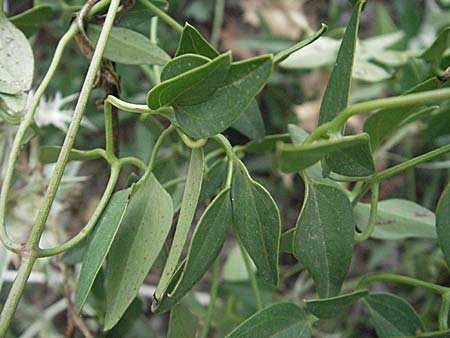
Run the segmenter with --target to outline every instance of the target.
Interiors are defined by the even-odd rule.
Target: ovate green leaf
[[[382,293],[373,293],[365,297],[363,301],[367,306],[378,337],[382,338],[415,335],[419,332],[424,330],[423,324],[420,318],[412,307],[401,298],[392,294]]]
[[[151,174],[137,184],[133,195],[130,201],[119,231],[109,253],[106,277],[106,296],[107,308],[105,320],[105,330],[110,329],[116,324],[137,294],[139,288],[163,246],[171,226],[173,214],[173,206],[171,198],[154,176]]]
[[[170,57],[147,37],[130,29],[119,27],[113,27],[108,38],[104,53],[104,56],[112,61],[125,64],[137,65],[144,64],[163,65],[170,60]],[[91,40],[96,42],[100,36],[101,26],[89,25],[88,30],[88,35]]]
[[[225,337],[229,338],[311,338],[312,332],[311,323],[307,320],[305,312],[298,306],[292,303],[279,303],[270,306],[258,312],[246,320]]]
[[[321,319],[335,318],[341,316],[346,313],[348,307],[355,302],[360,299],[364,297],[369,293],[368,290],[359,290],[351,293],[334,297],[322,299],[308,300],[305,301],[308,309],[312,314]]]
[[[430,62],[434,67],[439,69],[440,64],[445,51],[449,45],[450,26],[443,29],[440,33],[438,37],[434,42],[420,57]]]
[[[390,199],[379,202],[377,215],[374,230],[371,237],[379,239],[390,239],[390,240],[416,237],[419,238],[436,238],[435,219],[433,212],[411,201],[399,199]],[[359,229],[362,231],[366,228],[368,222],[370,210],[370,204],[363,203],[359,203],[354,209],[355,220]]]
[[[117,192],[113,195],[97,224],[84,257],[79,279],[79,283],[76,296],[75,307],[78,314],[81,310],[85,302],[96,277],[103,264],[121,224],[124,215],[128,205],[128,202],[132,189],[128,189]]]
[[[350,265],[354,240],[354,223],[351,204],[347,197],[340,189],[327,185],[309,182],[305,182],[306,186],[306,196],[296,227],[293,244],[294,254],[297,259],[301,261],[313,278],[320,298],[328,298],[338,295]]]
[[[250,105],[238,118],[233,124],[232,127],[233,128],[249,138],[259,140],[263,139],[265,135],[265,130],[264,121],[262,117],[261,112],[259,108],[256,100],[253,100]]]
[[[198,325],[198,320],[196,316],[192,314],[186,306],[182,304],[177,304],[179,305],[174,306],[170,314],[169,325],[168,329],[167,338],[195,338]]]
[[[186,106],[176,105],[176,120],[185,132],[192,137],[199,138],[215,135],[230,127],[239,116],[249,105],[256,95],[262,88],[268,79],[272,71],[272,56],[260,56],[240,62],[233,63],[221,87],[216,90],[215,93],[202,103]]]
[[[439,201],[436,211],[436,226],[438,238],[438,242],[439,246],[444,254],[444,257],[446,261],[448,266],[450,267],[450,183],[442,194]]]
[[[211,59],[213,59],[219,55],[218,51],[204,39],[200,33],[192,26],[188,23],[186,23],[183,29],[182,36],[181,36],[176,54],[176,56],[189,53],[201,55],[205,56]]]
[[[180,56],[168,61],[161,71],[161,81],[163,82],[182,74],[201,66],[205,65],[207,63],[211,60],[202,56],[191,54],[186,54],[181,56]]]
[[[281,224],[279,211],[274,201],[266,189],[261,185],[251,179],[237,167],[233,177],[231,194],[233,207],[233,218],[237,233],[241,239],[246,250],[257,267],[259,274],[267,281],[274,285],[278,283],[278,256]]]
[[[153,88],[147,95],[147,105],[152,109],[157,109],[161,107],[176,104],[182,106],[188,105],[189,106],[198,104],[209,98],[223,83],[231,63],[231,53],[226,53],[207,63],[165,81]]]

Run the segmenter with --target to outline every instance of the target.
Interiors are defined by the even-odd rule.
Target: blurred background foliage
[[[306,37],[326,22],[330,30],[318,42],[289,58],[276,68],[268,84],[258,97],[267,135],[286,132],[288,122],[298,124],[309,132],[316,127],[320,103],[350,11],[347,0],[226,0],[218,47],[220,51],[232,50],[235,59],[279,51]],[[450,49],[445,52],[441,65],[434,65],[419,57],[438,37],[442,29],[450,24],[450,0],[401,0],[391,1],[369,0],[362,17],[355,71],[350,101],[354,102],[399,94],[439,72],[450,64]],[[61,144],[79,90],[89,64],[75,43],[71,43],[64,56],[62,64],[37,112],[38,137],[32,139],[20,160],[14,190],[11,195],[8,225],[18,239],[26,235],[52,168],[39,162],[39,146]],[[68,313],[65,297],[75,290],[77,275],[84,248],[80,246],[59,259],[40,259],[13,322],[12,337],[81,337],[79,326]],[[407,275],[448,286],[450,279],[434,239],[405,238],[400,240],[370,240],[355,248],[351,270],[342,292],[351,291],[362,274],[379,270]],[[107,168],[101,160],[85,163],[72,162],[67,169],[42,242],[42,246],[54,245],[78,232],[88,219],[106,182]],[[6,13],[31,41],[36,61],[35,85],[39,83],[48,66],[57,42],[82,4],[81,0],[5,1]],[[379,170],[450,142],[450,105],[445,103],[430,113],[419,116],[414,123],[399,128],[376,152],[376,165]],[[221,254],[224,264],[211,337],[222,337],[256,309],[239,252],[230,240]],[[450,159],[449,155],[439,161],[424,165],[383,182],[380,192],[381,199],[406,198],[434,211],[438,197],[450,176]],[[244,160],[249,169],[271,192],[280,207],[284,231],[294,226],[303,198],[303,185],[299,177],[279,173],[272,153],[248,154]],[[119,324],[107,337],[166,337],[169,315],[151,315],[149,301],[160,271],[152,268],[140,298],[135,301]],[[166,121],[142,118],[120,111],[120,156],[135,155],[147,161],[154,141]],[[315,296],[312,281],[299,263],[288,253],[281,253],[281,282],[276,290],[261,284],[266,302],[285,299],[296,302]],[[180,23],[188,22],[198,28],[205,37],[211,37],[215,15],[215,1],[204,0],[155,1]],[[321,321],[314,329],[314,337],[371,337],[375,335],[361,306],[356,304],[338,320]],[[116,70],[120,77],[121,99],[142,104],[154,81],[147,66],[131,66],[116,64]],[[97,107],[104,97],[102,90],[96,89],[86,111],[83,127],[76,141],[76,148],[89,149],[103,145],[103,114]],[[421,315],[428,329],[434,329],[437,311],[436,296],[420,289],[384,284],[376,287],[405,297]],[[163,151],[155,172],[162,183],[186,173],[186,152],[181,144],[173,143]],[[178,310],[195,324],[204,317],[208,300],[208,275],[185,299]],[[103,336],[101,322],[104,307],[101,274],[83,315],[84,324],[94,336]],[[130,28],[148,36],[152,13],[137,4],[117,20],[117,25]],[[0,295],[0,303],[4,300],[19,261],[1,249],[0,263],[3,285]],[[177,48],[178,33],[160,21],[158,28],[158,43],[172,56]],[[0,181],[5,159],[15,129],[0,119]],[[20,14],[34,6],[41,11],[34,21],[20,20]],[[364,116],[351,119],[347,132],[356,133],[362,130]],[[225,132],[235,146],[249,140],[236,131],[230,130]],[[218,166],[216,171],[207,178],[211,183],[226,172],[224,166]],[[180,201],[183,185],[170,189],[175,201]],[[120,186],[126,186],[131,171],[122,175]],[[215,192],[204,190],[206,200]]]

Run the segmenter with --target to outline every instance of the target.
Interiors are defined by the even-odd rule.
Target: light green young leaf
[[[239,116],[249,105],[256,95],[263,87],[271,74],[273,65],[271,56],[260,56],[240,62],[237,62],[232,64],[223,84],[207,101],[197,104],[186,106],[176,105],[176,120],[184,131],[192,137],[197,138],[208,137],[219,133],[230,127]]]
[[[155,298],[160,299],[167,289],[174,273],[177,267],[184,247],[187,240],[187,236],[194,218],[197,205],[201,190],[205,164],[203,151],[202,147],[197,149],[192,149],[191,154],[187,178],[180,213],[177,224],[175,233],[166,263],[159,282],[155,292]]]
[[[139,288],[162,248],[171,227],[173,212],[173,204],[170,196],[164,189],[152,173],[135,186],[135,191],[130,201],[119,231],[109,253],[106,277],[106,297],[107,309],[105,319],[105,330],[111,329],[119,320],[137,294]]]
[[[7,94],[0,97],[10,109],[16,112],[21,110],[11,108],[12,103],[7,100],[10,95],[9,101],[22,92],[30,90],[34,73],[34,56],[30,44],[22,32],[11,23],[10,23],[1,10],[0,12],[0,93]]]
[[[183,29],[182,36],[181,36],[176,54],[178,56],[189,53],[201,55],[205,56],[211,59],[213,59],[219,55],[219,53],[212,45],[208,43],[196,29],[188,23],[186,23]]]
[[[312,330],[311,323],[307,320],[305,312],[298,305],[291,303],[279,303],[270,306],[258,312],[246,320],[225,337],[228,338],[309,338],[312,336]]]
[[[423,324],[420,318],[412,307],[401,298],[392,294],[384,293],[372,293],[365,297],[363,300],[366,305],[367,306],[378,337],[383,338],[387,337],[414,336],[419,332],[424,330]]]
[[[324,24],[322,24],[321,29],[304,40],[282,51],[276,55],[274,57],[274,63],[277,64],[283,61],[287,58],[293,53],[307,46],[315,41],[324,34],[327,30],[327,26]]]
[[[197,226],[191,241],[186,260],[178,267],[177,271],[173,274],[166,292],[162,296],[162,298],[155,298],[152,308],[153,312],[157,313],[161,313],[170,309],[201,279],[218,255],[223,245],[226,235],[227,229],[231,221],[232,211],[231,207],[230,190],[224,190],[217,196],[204,212]]]
[[[173,308],[170,314],[169,325],[168,329],[167,338],[195,338],[198,325],[198,319],[185,305],[181,304],[176,304]]]
[[[226,260],[223,266],[222,273],[222,277],[223,281],[232,282],[236,282],[247,281],[249,278],[248,271],[247,271],[243,255],[239,247],[239,245],[235,245],[229,252]],[[256,271],[256,267],[250,259],[250,261],[253,273]]]
[[[361,10],[364,2],[360,0],[354,7],[346,30],[343,37],[341,45],[338,52],[337,58],[321,103],[319,118],[319,125],[330,121],[338,115],[340,111],[347,107],[350,90],[357,39],[358,28]]]
[[[232,125],[232,128],[251,139],[260,140],[264,138],[265,134],[265,128],[264,121],[262,117],[261,112],[255,99],[250,104],[248,108],[244,111]]]
[[[411,201],[399,199],[390,199],[379,202],[375,228],[371,236],[373,238],[394,240],[417,237],[418,238],[436,238],[435,219],[433,212]],[[354,209],[354,217],[359,230],[363,231],[367,225],[370,211],[370,204],[363,203],[359,203]]]
[[[442,194],[439,201],[436,211],[436,227],[438,239],[438,244],[444,254],[444,258],[450,268],[450,183]]]
[[[113,27],[110,33],[104,52],[104,56],[114,62],[125,64],[138,65],[145,64],[160,65],[164,65],[170,58],[167,53],[162,50],[147,37],[130,29],[119,27]],[[91,40],[92,41],[96,42],[100,35],[101,27],[96,25],[89,25],[88,30],[88,35]]]
[[[374,166],[372,157],[370,152],[369,137],[366,133],[353,136],[347,136],[334,140],[327,140],[304,144],[286,144],[281,142],[277,144],[277,157],[281,170],[285,172],[296,172],[306,169],[327,156],[327,163],[338,173],[349,176],[367,176],[374,172]],[[331,154],[336,155],[331,158]]]
[[[318,294],[322,298],[328,298],[338,295],[350,265],[354,240],[354,221],[350,201],[340,189],[327,185],[305,181],[306,195],[297,223],[293,243],[294,254],[297,259],[302,262],[314,280]]]
[[[420,106],[413,107],[405,107],[380,110],[368,117],[364,124],[364,131],[370,135],[370,142],[372,147],[375,148],[387,137],[397,130],[401,125],[415,113],[420,110]],[[432,77],[405,92],[403,95],[437,89],[441,88],[443,83],[436,77]]]
[[[253,180],[240,170],[240,168],[236,168],[233,178],[232,183],[231,195],[233,208],[233,219],[236,231],[249,255],[257,267],[259,273],[265,280],[273,285],[278,284],[278,258],[281,224],[279,210],[269,192],[261,185]]]
[[[20,29],[21,29],[24,34],[29,37],[36,32],[39,26],[50,19],[53,13],[52,7],[48,5],[43,4],[41,5],[37,5],[13,17],[9,18],[10,22]]]
[[[157,109],[161,107],[176,104],[182,106],[189,106],[198,104],[206,100],[222,85],[230,67],[231,61],[231,53],[226,53],[207,63],[165,81],[153,88],[147,95],[147,105],[152,109]]]
[[[80,313],[90,291],[96,277],[103,264],[121,224],[128,205],[129,198],[132,192],[132,188],[120,191],[112,196],[107,206],[98,222],[90,240],[88,248],[83,260],[76,297],[75,306],[77,313]]]
[[[359,290],[351,293],[346,294],[334,297],[322,299],[306,300],[306,306],[309,311],[318,318],[323,319],[335,318],[341,316],[346,313],[348,307],[355,302],[369,294],[368,290]]]

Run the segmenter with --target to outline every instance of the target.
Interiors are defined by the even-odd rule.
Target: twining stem
[[[199,140],[193,140],[186,135],[183,131],[178,128],[176,130],[184,144],[188,147],[192,149],[195,149],[203,147],[206,143],[207,142],[207,138],[197,139]]]
[[[33,125],[34,114],[41,98],[48,86],[55,73],[60,61],[65,48],[70,41],[78,33],[79,29],[76,23],[72,23],[69,29],[59,41],[49,68],[41,83],[37,89],[33,97],[30,105],[21,123],[14,139],[8,159],[5,176],[2,185],[0,196],[0,238],[7,249],[16,253],[20,254],[22,246],[11,239],[8,234],[5,228],[6,224],[6,210],[9,190],[11,185],[16,162],[21,152],[22,142],[29,127]],[[103,8],[110,0],[102,0],[91,9],[89,16],[93,15]]]
[[[450,88],[446,88],[444,89],[432,90],[424,92],[374,100],[354,104],[341,111],[338,116],[331,121],[320,126],[312,133],[310,135],[305,142],[311,142],[320,138],[331,132],[339,132],[344,126],[347,120],[351,117],[358,114],[374,110],[383,109],[400,108],[400,107],[416,105],[424,105],[428,103],[450,99]]]
[[[148,0],[139,0],[140,3],[149,9],[156,15],[173,28],[178,31],[181,32],[183,31],[183,27],[177,22],[163,11],[160,9],[150,1]]]
[[[150,109],[147,105],[129,103],[111,95],[109,95],[105,101],[105,104],[108,103],[122,110],[133,113],[148,114],[169,114],[174,112],[173,107],[163,107],[159,109],[155,110]]]
[[[0,336],[5,337],[11,320],[21,297],[27,281],[39,252],[38,244],[40,239],[66,165],[89,97],[103,54],[104,49],[121,0],[111,0],[107,15],[94,54],[81,90],[67,134],[52,175],[30,235],[26,243],[19,246],[23,259],[16,278],[3,308],[0,320]],[[1,214],[1,222],[5,221],[6,191],[8,190],[12,175],[14,164],[20,151],[20,143],[33,118],[34,112],[39,101],[35,99],[20,126],[14,142],[13,149],[8,165],[9,178],[4,181],[1,198],[5,200],[0,203]],[[73,23],[68,32],[64,36],[58,47],[49,70],[37,92],[42,95],[58,64],[63,50],[68,41],[75,35],[78,29]]]
[[[58,246],[52,248],[44,249],[40,249],[39,253],[39,257],[50,257],[64,252],[72,248],[79,243],[89,235],[94,228],[98,220],[102,214],[108,203],[113,193],[120,174],[120,166],[117,162],[115,165],[111,166],[111,171],[109,180],[106,188],[101,198],[101,199],[89,221],[83,229],[74,237],[68,241]]]
[[[210,300],[208,306],[207,312],[205,318],[203,327],[200,334],[200,338],[207,338],[209,330],[212,320],[214,312],[215,303],[218,291],[219,270],[220,264],[220,258],[218,257],[215,261],[213,267],[210,295]]]
[[[448,292],[442,295],[442,301],[440,310],[438,318],[438,322],[439,330],[447,330],[448,328],[448,319],[450,307],[450,292]]]
[[[355,234],[355,238],[356,242],[360,243],[364,241],[370,237],[375,227],[378,208],[379,187],[379,183],[373,183],[371,186],[371,203],[369,220],[367,225],[363,232]]]
[[[450,292],[450,288],[434,284],[413,278],[405,276],[393,274],[385,273],[381,273],[379,274],[375,274],[364,277],[360,280],[356,288],[358,290],[363,289],[369,284],[373,282],[382,281],[398,283],[405,284],[418,287],[421,287],[441,295],[447,294]]]
[[[225,4],[225,0],[216,0],[215,4],[214,15],[212,31],[210,40],[212,45],[216,47],[217,47],[219,42],[221,30],[223,24],[224,14]]]

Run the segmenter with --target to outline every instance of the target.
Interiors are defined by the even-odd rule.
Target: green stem
[[[218,143],[219,143],[224,150],[229,160],[233,162],[237,167],[239,167],[246,176],[251,179],[251,177],[248,171],[248,170],[244,164],[237,156],[234,152],[234,151],[230,143],[226,137],[220,134],[217,135],[213,136],[210,138]]]
[[[434,158],[450,152],[450,144],[443,146],[427,153],[421,155],[390,168],[384,170],[373,175],[372,180],[378,182],[379,182],[387,178],[395,175],[403,171],[416,166],[422,163],[430,160]]]
[[[21,122],[21,118],[19,117],[12,116],[8,114],[8,113],[1,109],[0,110],[0,117],[6,121],[8,123],[12,125],[19,125]]]
[[[173,107],[163,107],[157,110],[152,110],[146,105],[129,103],[109,94],[105,102],[108,102],[114,106],[124,111],[133,113],[148,114],[169,114],[174,112]]]
[[[170,26],[179,32],[183,32],[183,27],[177,22],[163,11],[160,9],[150,1],[148,0],[139,0],[140,3],[149,9],[157,16],[160,18]]]
[[[68,31],[62,37],[58,43],[52,60],[48,70],[41,83],[34,94],[33,99],[21,123],[14,139],[8,159],[6,171],[1,190],[0,197],[0,238],[5,247],[11,251],[20,254],[22,246],[11,239],[6,230],[6,214],[8,195],[14,174],[15,164],[21,152],[22,146],[22,142],[29,127],[34,125],[34,114],[41,98],[53,77],[60,62],[66,46],[75,36],[78,33],[79,29],[76,23],[72,23]],[[110,0],[102,0],[91,9],[89,16],[93,15],[103,8]]]
[[[176,128],[172,125],[171,124],[168,128],[163,131],[157,140],[153,148],[151,157],[145,173],[143,177],[142,176],[141,181],[144,181],[152,172],[155,166],[156,162],[157,155],[161,146],[163,142],[175,129]]]
[[[183,131],[178,128],[177,127],[177,132],[184,144],[188,147],[192,149],[195,149],[203,147],[206,143],[208,139],[206,138],[195,140],[190,139]]]
[[[200,334],[200,338],[207,338],[209,330],[212,320],[214,312],[215,303],[218,291],[218,287],[219,283],[218,282],[220,262],[220,258],[217,258],[214,263],[213,268],[213,272],[211,284],[210,297],[210,301],[208,305],[207,313],[205,319],[204,325],[202,329]]]
[[[179,177],[168,181],[163,184],[163,186],[166,190],[167,189],[171,187],[185,182],[187,178],[186,176],[182,177]]]
[[[5,337],[12,318],[23,292],[28,278],[38,254],[38,245],[47,219],[66,165],[87,103],[101,61],[108,36],[111,29],[121,0],[111,0],[105,22],[103,27],[75,109],[71,123],[52,175],[30,235],[26,243],[21,245],[21,253],[24,258],[18,272],[18,276],[14,282],[10,293],[3,307],[0,319],[0,336]],[[35,109],[40,99],[35,98],[26,116],[19,127],[18,135],[15,140],[12,153],[10,157],[8,172],[11,176],[6,180],[6,185],[2,191],[1,198],[6,199],[6,192],[9,186],[15,161],[18,155],[22,138],[32,121]],[[64,36],[58,47],[51,65],[36,95],[41,95],[48,84],[61,57],[62,52],[66,44],[77,33],[78,29],[74,23]],[[6,201],[2,201],[0,207],[2,215],[1,219],[4,223]]]
[[[158,28],[158,17],[156,16],[151,19],[151,21],[150,40],[156,45],[158,42],[157,36]],[[153,72],[155,80],[155,85],[159,84],[161,81],[161,67],[157,65],[153,65]]]
[[[364,241],[370,237],[375,227],[378,208],[379,187],[379,183],[375,183],[371,185],[371,206],[369,220],[367,226],[362,233],[357,233],[355,234],[355,238],[356,242],[360,243]]]
[[[257,310],[258,311],[263,309],[263,303],[259,288],[256,279],[250,259],[247,253],[237,232],[234,228],[235,228],[233,223],[233,228],[234,236],[237,242],[241,252],[247,272],[254,297]]]
[[[330,132],[340,132],[349,118],[355,115],[373,110],[384,109],[398,108],[406,106],[419,105],[424,105],[428,103],[450,99],[450,88],[446,88],[444,89],[432,90],[424,92],[374,100],[355,104],[348,107],[339,113],[339,115],[331,121],[320,126],[312,133],[310,135],[305,142],[310,142],[325,136]]]
[[[111,167],[111,172],[109,180],[104,192],[99,203],[96,208],[93,214],[84,228],[74,237],[68,241],[56,247],[45,249],[39,249],[39,257],[48,257],[56,255],[67,251],[75,246],[88,236],[92,231],[107,205],[113,193],[119,177],[120,171],[120,166],[116,164]]]
[[[443,331],[448,329],[448,319],[450,307],[450,293],[448,292],[444,294],[442,294],[442,301],[438,319],[439,330]]]
[[[434,284],[413,278],[405,276],[393,274],[385,273],[381,273],[379,274],[375,274],[364,277],[360,280],[356,288],[358,290],[363,289],[370,283],[380,281],[384,281],[405,284],[418,287],[421,287],[438,294],[442,295],[446,294],[450,292],[450,288]]]
[[[133,157],[124,157],[119,160],[120,166],[120,167],[124,167],[125,166],[130,165],[134,166],[138,168],[142,171],[145,172],[147,168],[147,167],[140,159]]]
[[[217,46],[219,42],[221,30],[223,23],[225,4],[225,0],[216,0],[215,7],[214,15],[212,32],[210,41],[213,46],[217,47]]]

